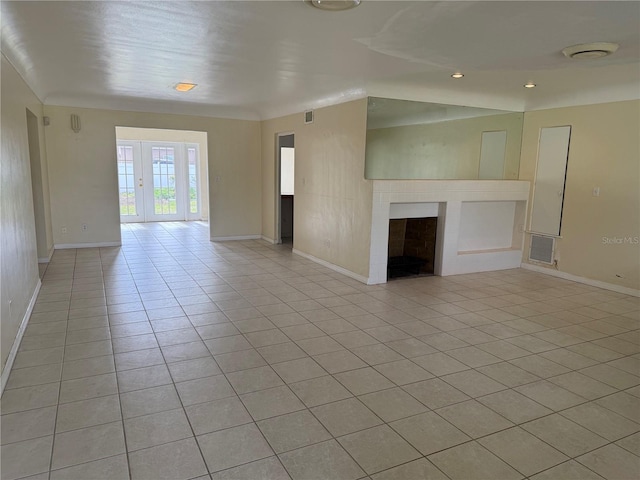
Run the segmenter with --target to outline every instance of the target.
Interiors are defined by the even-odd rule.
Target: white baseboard
[[[38,258],[38,263],[49,263],[52,257],[55,250],[55,245],[50,248],[50,249],[47,257],[42,257]]]
[[[362,283],[367,284],[368,282],[368,278],[326,261],[318,258],[314,256],[300,251],[292,248],[292,253],[301,256],[321,265],[326,267],[339,273],[354,279]]]
[[[251,240],[260,239],[263,237],[260,235],[245,235],[241,236],[223,236],[211,237],[211,241],[226,241],[247,240]]]
[[[15,338],[1,374],[0,395],[2,395],[18,351],[20,345],[34,307],[39,292],[42,284],[39,278],[29,303],[26,311],[20,324],[19,329]]]
[[[617,285],[571,274],[553,269],[526,263],[522,263],[521,268],[553,276],[580,283],[604,289],[613,291],[631,296],[640,297],[640,290]]]
[[[264,235],[263,236],[262,234],[261,239],[271,244],[276,244],[277,242],[275,240]]]
[[[112,247],[116,247],[121,246],[121,242],[100,242],[96,243],[84,243],[62,244],[58,244],[54,245],[54,249],[68,249],[89,248]]]

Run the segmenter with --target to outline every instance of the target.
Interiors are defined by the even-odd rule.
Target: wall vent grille
[[[529,253],[529,260],[549,264],[553,264],[555,243],[555,238],[553,237],[537,235],[532,235]]]
[[[305,124],[309,124],[313,123],[314,119],[314,114],[313,110],[309,110],[304,112],[304,122]]]

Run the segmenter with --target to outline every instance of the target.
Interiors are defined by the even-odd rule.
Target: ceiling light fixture
[[[361,0],[305,0],[311,5],[319,9],[330,11],[338,11],[347,10],[358,6],[361,4]]]
[[[463,74],[459,72],[452,74],[451,77],[455,79],[459,79],[464,77],[464,74]]]
[[[604,57],[614,53],[619,47],[619,45],[615,43],[601,42],[596,42],[594,43],[580,44],[567,47],[562,50],[562,52],[567,58],[588,60],[591,59],[596,59]]]
[[[181,92],[187,92],[191,90],[197,86],[197,84],[189,83],[179,83],[174,86],[174,90]]]
[[[536,84],[531,82],[529,82],[523,85],[524,87],[529,89],[537,87],[536,86]]]

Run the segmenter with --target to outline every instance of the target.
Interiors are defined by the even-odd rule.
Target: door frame
[[[281,152],[281,148],[284,147],[281,143],[282,137],[294,136],[294,149],[295,147],[295,132],[290,131],[288,132],[281,132],[276,134],[275,149],[276,149],[275,156],[275,213],[274,218],[275,216],[274,242],[277,244],[282,244],[281,229]],[[297,168],[294,172],[294,186],[295,184],[295,175]],[[295,241],[295,232],[293,235]],[[295,201],[295,193],[294,195],[294,203]]]
[[[46,172],[43,172],[40,144],[40,126],[38,118],[29,108],[26,108],[26,126],[27,134],[31,184],[33,204],[34,222],[36,241],[36,251],[39,263],[49,263],[53,250],[53,244],[51,240],[51,234],[48,234],[47,223],[47,219],[50,218],[50,210],[46,205],[45,184],[44,184]]]
[[[136,215],[120,215],[120,223],[146,223],[168,221],[201,221],[203,214],[203,192],[202,177],[203,173],[200,144],[192,142],[152,141],[144,140],[122,140],[118,139],[115,147],[124,146],[133,148],[133,161],[134,171]],[[153,179],[153,165],[144,163],[151,155],[151,147],[174,147],[174,173],[176,177],[176,201],[182,204],[182,213],[178,208],[178,213],[172,218],[167,219],[156,215],[154,210]],[[191,213],[190,205],[188,149],[194,148],[196,152],[196,172],[198,193],[197,198],[197,213]],[[118,178],[118,192],[120,187]]]

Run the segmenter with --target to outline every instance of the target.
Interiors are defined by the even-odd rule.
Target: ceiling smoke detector
[[[306,0],[309,4],[319,9],[330,11],[338,11],[347,10],[359,6],[362,0]]]
[[[578,59],[583,59],[587,60],[592,59],[596,59],[604,57],[614,53],[619,48],[619,44],[604,42],[598,42],[594,43],[580,44],[567,47],[562,50],[562,52],[567,58]]]

